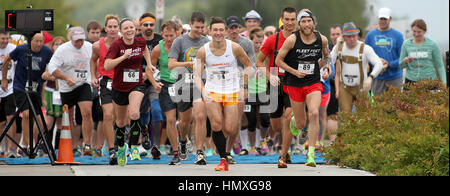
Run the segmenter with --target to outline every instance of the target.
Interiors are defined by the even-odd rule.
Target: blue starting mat
[[[237,164],[277,164],[278,162],[279,154],[274,154],[270,155],[263,156],[259,155],[255,155],[235,156],[233,157]],[[31,165],[50,164],[50,159],[47,157],[39,157],[34,159],[30,159],[28,158],[0,158],[0,161],[5,161],[9,165]],[[162,155],[160,160],[155,160],[151,157],[141,157],[142,160],[134,160],[132,162],[128,156],[128,159],[127,165],[144,164],[168,164],[172,160],[172,156]],[[98,157],[84,156],[82,157],[74,157],[74,162],[81,162],[82,165],[109,165],[109,158],[105,156],[106,157]],[[302,164],[306,163],[306,159],[305,155],[291,155],[292,164]],[[219,164],[220,160],[220,156],[208,156],[206,160],[208,164]],[[315,160],[317,164],[322,164],[326,163],[325,159],[320,153],[316,153]],[[181,161],[181,164],[194,164],[195,156],[194,154],[189,154],[189,158],[185,161]]]

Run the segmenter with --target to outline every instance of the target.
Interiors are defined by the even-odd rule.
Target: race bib
[[[194,77],[192,73],[185,73],[185,83],[193,83]]]
[[[247,113],[250,112],[251,112],[251,105],[246,105],[245,104],[244,109],[243,111]]]
[[[123,82],[132,83],[140,82],[139,81],[139,69],[124,69],[123,74]]]
[[[87,70],[75,70],[75,78],[76,82],[86,82],[87,80]]]
[[[279,68],[279,73],[283,73],[284,75],[285,71],[285,70],[280,67]]]
[[[59,91],[54,91],[53,94],[52,100],[54,105],[62,105],[62,103],[60,93]]]
[[[159,82],[161,77],[160,76],[160,71],[158,70],[156,70],[154,74],[153,75],[153,76],[155,80],[155,81]]]
[[[33,81],[32,84],[32,91],[37,92],[38,84],[39,86],[38,82]],[[27,89],[29,85],[29,84],[28,80],[25,87]]]
[[[310,62],[300,61],[298,65],[298,71],[302,71],[306,72],[307,75],[313,75],[314,73],[315,64],[312,62]]]
[[[108,80],[107,83],[106,88],[107,86],[107,89],[111,91],[112,89],[112,80]]]
[[[168,92],[171,97],[177,96],[176,95],[175,86],[169,86],[168,88]]]
[[[225,72],[213,72],[213,74],[211,76],[212,81],[217,84],[218,83],[227,83],[232,77],[231,73]]]

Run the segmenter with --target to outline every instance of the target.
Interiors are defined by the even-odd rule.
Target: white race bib
[[[192,73],[185,73],[185,83],[193,83],[194,77]]]
[[[54,91],[53,94],[53,99],[52,97],[53,101],[53,104],[56,105],[62,105],[62,103],[60,93],[59,91]]]
[[[176,95],[175,86],[169,86],[168,88],[168,92],[171,97],[177,96]]]
[[[107,86],[107,89],[111,91],[112,89],[112,80],[108,80],[107,83],[106,88]]]
[[[279,73],[285,73],[285,70],[280,67],[279,68]]]
[[[315,64],[312,62],[308,62],[300,61],[298,65],[298,70],[301,71],[305,71],[307,75],[313,75],[314,73]]]
[[[251,105],[246,105],[245,104],[244,109],[243,111],[247,113],[247,112],[251,112]]]
[[[87,70],[77,70],[76,68],[75,73],[75,78],[76,82],[86,82],[87,80]]]
[[[123,82],[134,83],[139,82],[139,69],[124,69],[123,74]]]

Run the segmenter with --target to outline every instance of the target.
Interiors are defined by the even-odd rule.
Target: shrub
[[[327,160],[335,164],[368,171],[384,176],[449,176],[449,90],[441,82],[428,80],[405,86],[409,90],[403,91],[393,88],[384,94],[374,98],[373,102],[368,101],[368,95],[360,95],[356,104],[357,111],[352,114],[339,113],[340,126],[337,132],[339,137],[331,146],[324,149],[324,155]],[[438,85],[442,91],[428,90]]]

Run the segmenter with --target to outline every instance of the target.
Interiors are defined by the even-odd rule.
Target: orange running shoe
[[[287,164],[281,157],[281,155],[278,160],[278,168],[287,168]]]
[[[221,158],[220,164],[215,168],[215,171],[228,171],[229,169],[228,165],[229,167],[229,165],[228,161],[224,158]]]

